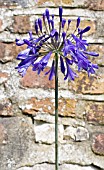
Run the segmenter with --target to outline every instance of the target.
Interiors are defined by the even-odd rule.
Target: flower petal
[[[78,17],[77,20],[76,28],[78,28],[80,23],[80,17]]]
[[[63,11],[62,7],[59,7],[59,12],[60,22],[62,22],[62,15]]]
[[[52,79],[55,74],[54,61],[53,59],[51,70],[50,68],[50,71],[49,80],[53,80]]]
[[[89,55],[97,57],[98,55],[99,57],[99,54],[94,52],[92,52],[84,51],[84,53]]]
[[[63,59],[60,55],[60,59],[61,71],[64,75],[65,73],[65,68],[63,60]]]

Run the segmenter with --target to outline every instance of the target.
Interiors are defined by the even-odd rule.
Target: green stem
[[[56,62],[55,69],[55,170],[58,170],[58,55],[59,54],[55,53],[55,64]]]

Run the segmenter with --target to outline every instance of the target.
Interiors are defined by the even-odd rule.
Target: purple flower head
[[[31,31],[29,33],[29,37],[25,39],[16,39],[16,45],[20,46],[25,45],[27,45],[27,48],[19,53],[16,60],[20,60],[20,62],[16,68],[23,77],[26,73],[27,69],[31,66],[33,71],[37,71],[39,75],[48,65],[50,59],[51,65],[51,66],[49,70],[45,73],[45,75],[49,74],[49,81],[50,79],[51,81],[55,74],[56,63],[56,59],[55,54],[58,56],[60,64],[59,63],[60,69],[61,71],[64,76],[64,80],[68,79],[73,80],[77,77],[78,77],[75,71],[73,71],[73,65],[77,65],[78,71],[82,71],[83,70],[87,72],[89,77],[90,74],[95,74],[95,70],[99,68],[98,67],[97,65],[92,63],[89,59],[89,56],[93,57],[97,57],[98,55],[97,53],[88,51],[87,49],[89,45],[86,39],[83,38],[84,34],[85,33],[90,30],[90,25],[85,28],[80,28],[80,24],[81,20],[80,17],[77,18],[75,30],[72,30],[72,33],[69,33],[70,25],[71,21],[69,18],[67,22],[65,21],[67,20],[62,17],[63,9],[62,7],[59,7],[59,27],[57,30],[55,27],[55,18],[54,14],[50,14],[49,10],[47,8],[45,11],[42,16],[42,18],[43,19],[39,18],[34,22],[34,26],[36,34],[37,35],[33,35]]]

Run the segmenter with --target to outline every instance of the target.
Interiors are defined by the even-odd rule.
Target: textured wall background
[[[79,73],[79,78],[72,82],[63,81],[62,75],[60,75],[59,82],[59,138],[60,170],[97,170],[104,169],[104,0],[47,0],[39,0],[36,5],[33,0],[0,0],[0,170],[54,170],[54,94],[54,80],[49,82],[47,77],[42,74],[38,76],[29,69],[25,77],[21,78],[14,68],[17,65],[16,56],[22,48],[15,46],[15,38],[26,37],[29,30],[33,29],[33,22],[39,15],[43,13],[46,7],[49,7],[51,13],[55,13],[57,18],[58,12],[58,6],[61,5],[64,7],[64,14],[66,18],[72,18],[74,26],[77,16],[81,16],[82,20],[81,24],[84,28],[87,24],[91,26],[91,31],[86,36],[88,40],[92,45],[89,49],[99,52],[100,56],[92,61],[99,63],[99,70],[97,71],[97,75],[92,76],[88,79],[87,75],[83,73]],[[71,30],[75,28],[71,26]]]

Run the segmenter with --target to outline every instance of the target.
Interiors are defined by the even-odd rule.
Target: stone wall
[[[90,49],[97,52],[101,55],[93,61],[99,64],[99,69],[95,75],[91,75],[89,79],[86,73],[80,73],[78,78],[73,82],[64,81],[61,74],[59,76],[59,158],[60,166],[59,170],[97,170],[104,169],[104,53],[104,0],[38,0],[37,4],[32,0],[0,0],[0,170],[54,170],[54,79],[50,82],[48,81],[48,77],[44,77],[44,73],[39,76],[28,69],[26,76],[23,78],[20,77],[15,69],[17,62],[15,59],[19,51],[20,51],[26,47],[17,47],[15,44],[15,38],[26,37],[29,30],[33,30],[34,21],[37,17],[39,15],[43,13],[46,7],[50,8],[50,12],[58,15],[58,6],[62,5],[64,9],[64,15],[66,18],[70,17],[73,21],[74,26],[77,15],[82,17],[81,26],[91,25],[91,31],[85,35],[91,45]]]

